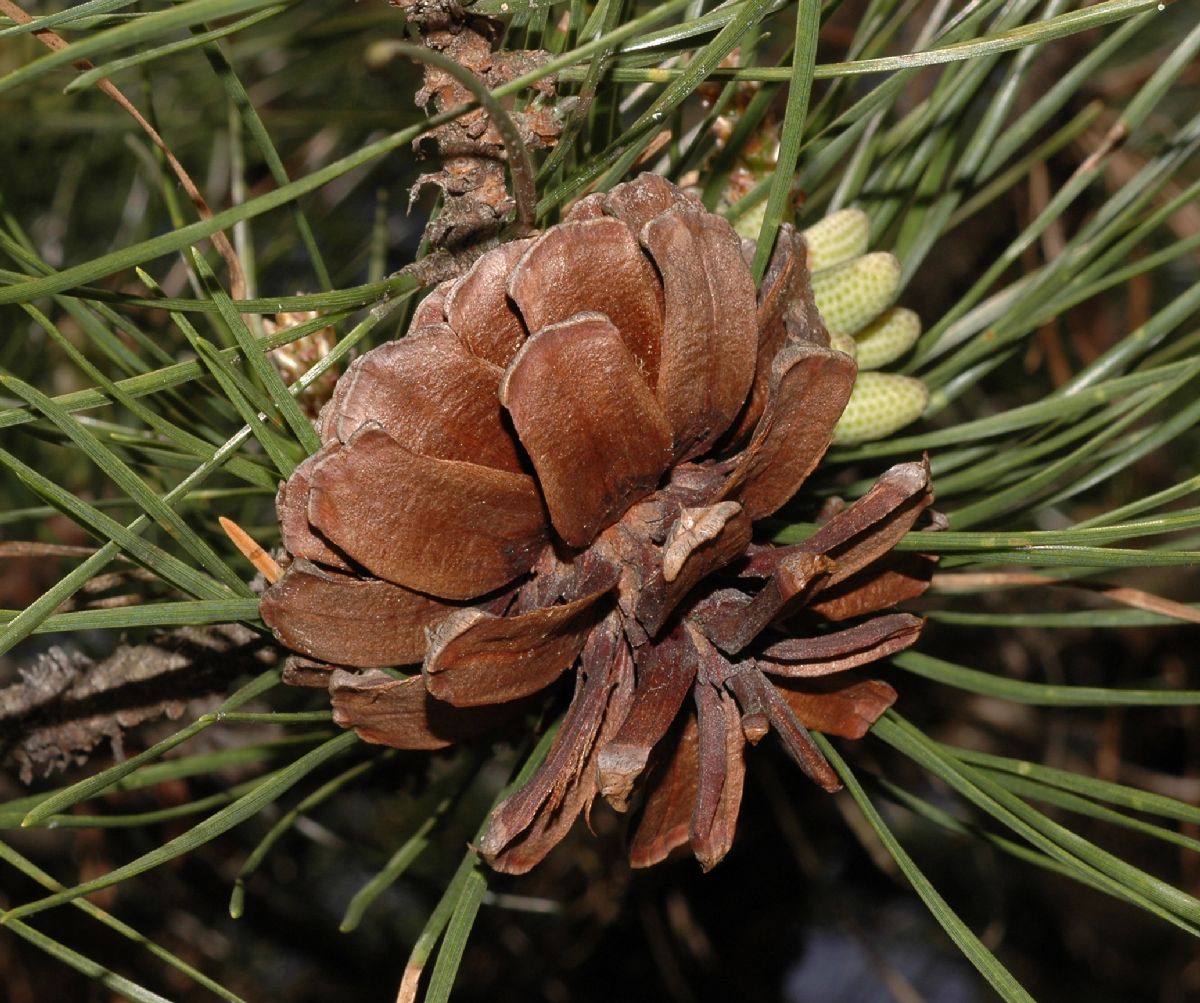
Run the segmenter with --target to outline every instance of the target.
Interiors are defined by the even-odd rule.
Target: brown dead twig
[[[972,592],[989,588],[996,588],[1056,586],[1081,589],[1093,592],[1119,604],[1193,623],[1200,623],[1200,611],[1186,604],[1167,599],[1139,589],[1128,587],[1116,587],[1101,583],[1066,581],[1035,573],[1017,572],[965,572],[935,574],[931,582],[931,589],[934,593],[949,594]]]
[[[81,763],[107,738],[119,758],[126,730],[159,717],[179,718],[189,700],[227,691],[231,680],[240,675],[260,672],[276,663],[278,652],[264,637],[244,626],[229,624],[206,628],[184,628],[155,636],[141,644],[122,644],[108,657],[97,662],[75,651],[53,647],[20,672],[20,681],[0,690],[0,755],[17,765],[22,782],[30,783],[39,768],[46,774]]]

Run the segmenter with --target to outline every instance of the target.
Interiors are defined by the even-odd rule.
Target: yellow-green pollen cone
[[[885,437],[910,423],[920,416],[928,401],[928,390],[919,379],[898,374],[869,371],[860,371],[850,398],[835,430],[833,442],[840,445],[855,445]]]
[[[767,203],[765,199],[754,206],[745,211],[733,224],[736,233],[741,237],[747,240],[756,240],[764,222]],[[728,203],[723,201],[722,205],[728,207]]]
[[[812,285],[815,302],[830,332],[857,334],[890,305],[899,287],[901,269],[898,261],[891,253],[877,252],[860,256],[842,264],[812,273]]]
[[[898,359],[913,347],[921,332],[920,318],[912,310],[891,306],[899,288],[902,267],[891,253],[866,253],[869,233],[869,219],[861,210],[847,209],[832,213],[804,231],[815,302],[829,330],[832,347],[856,359],[860,370],[851,397],[834,433],[834,444],[853,445],[886,437],[917,419],[928,404],[928,390],[918,378],[874,371]]]
[[[857,341],[853,335],[830,332],[830,347],[849,356],[857,361],[859,354],[859,346]]]
[[[869,239],[869,219],[863,211],[856,209],[843,209],[827,215],[804,232],[808,253],[809,272],[818,272],[845,263],[866,253]]]
[[[856,357],[861,369],[872,370],[879,369],[898,359],[912,348],[921,333],[920,317],[914,311],[904,308],[892,307],[874,319],[853,337],[858,351]]]

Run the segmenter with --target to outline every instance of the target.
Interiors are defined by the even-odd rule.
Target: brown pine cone
[[[730,849],[742,792],[745,747],[773,728],[802,770],[829,791],[840,785],[806,729],[859,738],[897,696],[886,683],[839,675],[914,643],[923,621],[907,613],[876,613],[924,591],[933,561],[890,551],[933,499],[924,462],[893,466],[863,498],[833,515],[807,540],[792,547],[753,542],[752,525],[787,502],[822,458],[854,382],[854,361],[833,349],[811,299],[802,239],[785,229],[759,296],[732,227],[661,177],[647,175],[579,202],[561,225],[486,253],[462,278],[441,285],[420,305],[407,337],[365,354],[344,374],[318,423],[324,445],[280,489],[277,505],[290,565],[262,600],[262,615],[284,645],[316,661],[293,664],[290,681],[329,686],[337,722],[369,741],[428,750],[468,739],[526,709],[529,699],[574,667],[576,692],[548,755],[531,780],[496,809],[480,849],[495,869],[522,873],[543,858],[599,794],[623,812],[638,793],[643,806],[630,843],[634,866],[650,865],[686,842],[706,869]],[[335,668],[418,663],[422,673],[405,678]],[[787,616],[787,634],[771,628]]]

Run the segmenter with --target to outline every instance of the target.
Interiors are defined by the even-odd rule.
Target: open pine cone
[[[741,801],[745,747],[773,728],[801,769],[828,791],[840,785],[806,729],[858,738],[896,698],[890,685],[840,674],[908,646],[921,630],[917,616],[882,611],[925,590],[932,561],[890,551],[933,499],[924,462],[893,466],[861,500],[833,514],[803,543],[788,547],[753,541],[753,523],[787,503],[822,457],[854,383],[855,362],[833,349],[812,300],[802,239],[786,227],[758,296],[739,240],[728,223],[658,176],[647,175],[577,204],[564,222],[531,239],[503,244],[422,301],[406,338],[368,352],[349,368],[319,419],[322,447],[280,488],[277,504],[290,565],[262,599],[262,615],[284,645],[308,657],[292,661],[288,681],[329,687],[337,721],[369,741],[410,749],[436,749],[470,738],[526,710],[530,698],[575,667],[575,695],[545,760],[530,781],[497,808],[479,849],[497,870],[522,873],[542,859],[600,794],[619,810],[643,805],[631,839],[631,862],[649,866],[686,842],[706,869],[728,853]],[[416,664],[422,673],[408,677],[340,668]],[[786,616],[787,635],[771,628]]]

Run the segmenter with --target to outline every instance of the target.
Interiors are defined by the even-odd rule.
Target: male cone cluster
[[[912,310],[892,305],[901,284],[901,264],[891,252],[868,252],[869,218],[859,209],[841,209],[826,216],[802,232],[807,249],[807,259],[814,300],[830,336],[830,346],[855,358],[859,370],[851,397],[834,431],[833,444],[854,445],[885,438],[918,419],[927,406],[930,392],[919,378],[880,371],[906,354],[916,344],[921,332],[921,318]],[[754,240],[761,225],[761,213],[751,212],[738,223],[739,233]]]

